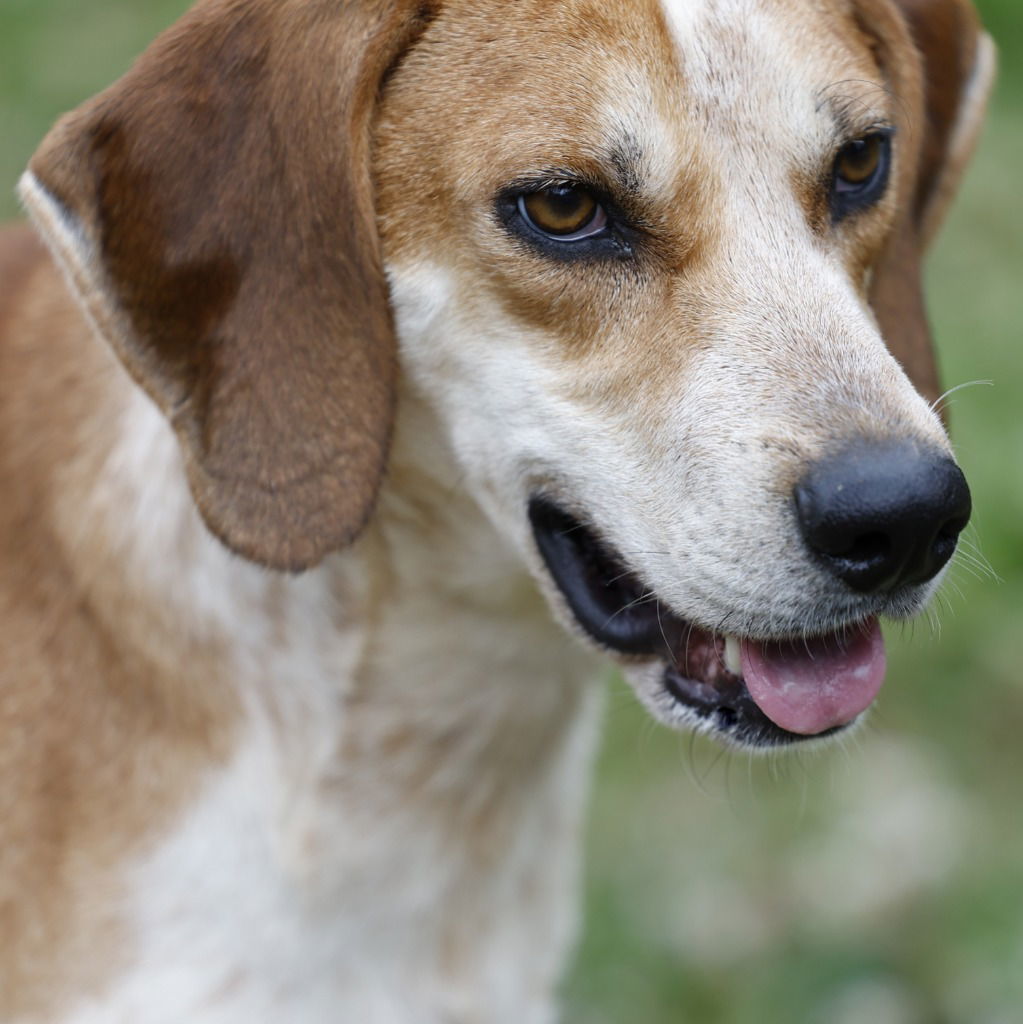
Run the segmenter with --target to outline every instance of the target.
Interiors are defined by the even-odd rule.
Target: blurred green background
[[[984,381],[956,393],[951,406],[954,439],[975,496],[974,523],[933,614],[908,627],[889,629],[892,669],[879,706],[868,726],[841,747],[773,759],[750,759],[654,726],[619,683],[611,684],[610,715],[590,820],[586,920],[578,958],[566,986],[567,1024],[1020,1024],[1023,1019],[1023,342],[1023,3],[1019,0],[981,0],[979,7],[1001,50],[1002,73],[982,147],[929,266],[929,295],[947,385]],[[0,0],[0,217],[17,216],[12,186],[52,119],[113,79],[156,31],[184,11],[188,0]]]

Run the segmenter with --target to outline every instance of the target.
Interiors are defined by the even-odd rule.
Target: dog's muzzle
[[[532,498],[528,513],[543,561],[581,628],[600,645],[631,660],[658,659],[664,661],[663,688],[673,700],[739,744],[754,746],[776,746],[837,731],[852,723],[871,704],[883,682],[886,665],[884,644],[877,618],[869,617],[829,634],[773,640],[725,635],[686,621],[672,612],[593,529],[545,496]],[[841,477],[837,462],[820,464],[797,488],[796,501],[802,530],[819,538],[826,532],[833,551],[820,557],[834,576],[851,575],[861,593],[873,580],[875,589],[925,581],[935,575],[951,554],[969,512],[969,492],[953,462],[954,474],[941,462],[939,478],[929,489],[903,485],[904,523],[886,481],[905,482],[910,470],[896,458],[886,461],[869,452],[849,470],[860,482]],[[824,511],[839,506],[846,508],[845,517]],[[859,500],[850,500],[849,488],[859,492]]]

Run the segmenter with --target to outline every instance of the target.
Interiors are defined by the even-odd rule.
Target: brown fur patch
[[[419,5],[350,3],[340,10],[331,0],[204,0],[150,48],[122,81],[59,123],[31,162],[37,178],[79,221],[99,251],[102,279],[95,283],[112,308],[96,316],[134,377],[151,394],[180,433],[193,493],[212,530],[240,554],[279,568],[303,569],[351,541],[364,525],[375,499],[390,439],[395,371],[393,341],[374,222],[369,170],[369,129],[379,82],[422,25]]]
[[[941,0],[924,4],[916,0],[858,0],[855,20],[862,33],[870,39],[898,104],[901,156],[899,167],[901,206],[897,222],[878,261],[869,296],[889,347],[923,395],[936,400],[941,386],[922,291],[922,261],[928,233],[927,214],[943,187],[944,174],[957,175],[962,168],[952,166],[950,144],[964,90],[977,58],[979,37],[976,17],[971,7],[962,0]]]
[[[160,610],[134,602],[123,586],[116,553],[94,532],[88,549],[68,551],[54,517],[59,507],[79,504],[94,482],[111,443],[126,382],[121,371],[87,329],[47,256],[21,230],[0,235],[0,468],[0,668],[0,932],[7,937],[0,963],[0,1019],[57,1016],[62,993],[99,993],[131,951],[121,933],[118,902],[126,862],[193,796],[205,771],[228,750],[232,700],[206,684],[218,652],[192,642],[185,662],[177,649],[153,646],[160,636],[174,637],[172,623],[155,632],[149,619]]]

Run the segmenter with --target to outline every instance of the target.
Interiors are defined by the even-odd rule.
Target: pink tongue
[[[883,637],[877,619],[872,619],[862,627],[843,635],[835,634],[806,641],[762,643],[742,640],[741,661],[744,678],[751,697],[764,714],[778,726],[795,734],[814,735],[832,727],[848,723],[869,706],[880,688],[884,678],[886,663]]]

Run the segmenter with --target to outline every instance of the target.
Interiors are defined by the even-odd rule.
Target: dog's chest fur
[[[70,1018],[77,1024],[121,1020],[221,1022],[225,1024],[251,1020],[425,1022],[548,1021],[554,1015],[549,999],[574,921],[576,811],[589,729],[577,723],[550,755],[563,763],[540,787],[525,786],[521,799],[498,806],[483,771],[479,793],[459,791],[437,778],[426,804],[446,805],[443,817],[412,805],[405,785],[365,785],[365,776],[378,768],[369,762],[353,770],[339,760],[308,764],[308,780],[282,771],[279,741],[267,725],[254,726],[229,764],[209,778],[198,800],[127,873],[125,925],[131,937],[126,969],[104,994],[102,1008]],[[408,768],[422,759],[409,751]]]
[[[392,486],[383,497],[378,524],[351,555],[286,582],[229,556],[203,535],[181,545],[182,532],[203,530],[187,502],[172,436],[148,401],[135,394],[124,412],[121,440],[108,459],[116,510],[109,525],[129,507],[147,522],[146,543],[130,554],[138,587],[175,595],[177,627],[214,637],[224,675],[244,710],[225,761],[204,773],[182,811],[147,839],[118,885],[123,971],[103,995],[103,1010],[71,1020],[244,1021],[266,1018],[301,1021],[498,1021],[494,1007],[514,1008],[515,1022],[548,1020],[548,1002],[574,922],[577,832],[595,726],[594,693],[577,685],[580,658],[549,621],[530,582],[502,565],[501,547],[476,510],[462,500],[436,504],[437,482],[402,474],[403,432],[396,443]],[[185,555],[173,568],[146,557],[154,535],[162,533]],[[147,495],[130,494],[144,465]],[[432,519],[434,544],[420,543]],[[508,633],[509,616],[525,627]]]

